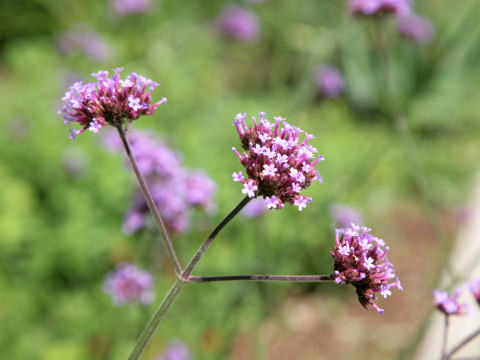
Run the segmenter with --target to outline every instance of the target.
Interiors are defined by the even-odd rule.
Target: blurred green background
[[[463,222],[471,189],[480,161],[480,95],[478,91],[480,34],[478,1],[423,0],[415,3],[415,11],[431,19],[437,34],[431,43],[420,47],[399,36],[393,17],[383,24],[390,49],[397,96],[411,130],[411,144],[402,140],[389,108],[372,34],[378,30],[371,21],[351,18],[345,1],[309,0],[270,0],[259,4],[236,2],[258,16],[261,31],[258,40],[251,43],[225,37],[215,30],[215,20],[227,1],[155,1],[148,12],[118,15],[107,1],[2,0],[0,8],[0,359],[125,359],[144,325],[175,278],[151,231],[126,237],[120,229],[136,185],[119,155],[108,153],[100,145],[101,134],[84,133],[72,143],[57,111],[62,105],[61,97],[75,79],[93,81],[90,73],[122,66],[160,82],[152,97],[168,96],[168,104],[134,124],[135,128],[155,129],[183,154],[186,166],[204,169],[218,185],[218,212],[209,220],[199,216],[189,233],[174,237],[174,242],[184,263],[190,258],[208,232],[242,197],[240,184],[232,182],[231,173],[242,169],[230,147],[240,145],[232,123],[235,113],[278,115],[318,137],[312,142],[327,159],[318,166],[325,180],[306,191],[314,200],[301,214],[293,206],[252,219],[239,216],[222,232],[195,272],[199,275],[267,273],[282,274],[329,274],[335,227],[328,211],[333,202],[344,203],[363,212],[366,224],[391,247],[390,257],[406,290],[378,304],[386,309],[383,317],[361,308],[351,287],[337,287],[332,284],[302,285],[239,283],[194,284],[187,286],[146,349],[143,359],[153,359],[175,338],[187,343],[195,359],[375,359],[408,358],[431,306],[430,293],[457,229]],[[154,273],[156,299],[152,306],[114,306],[101,287],[104,275],[124,259]],[[106,42],[105,56],[96,58],[81,50],[66,53],[58,48],[62,33],[82,29],[94,32]],[[332,63],[344,71],[346,92],[333,100],[319,97],[313,76],[315,66]],[[70,171],[69,160],[80,161],[79,170]],[[154,262],[146,254],[154,252]]]

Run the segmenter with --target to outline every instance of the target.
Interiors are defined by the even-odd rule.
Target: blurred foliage
[[[135,126],[157,130],[182,152],[187,166],[204,169],[219,184],[218,212],[211,221],[200,217],[193,231],[174,240],[182,260],[189,259],[211,227],[242,198],[239,184],[231,182],[231,174],[241,167],[230,149],[239,142],[231,123],[236,112],[286,116],[290,122],[316,135],[315,145],[327,160],[318,166],[325,180],[307,191],[314,201],[302,214],[292,207],[250,221],[240,216],[225,229],[198,268],[196,275],[263,273],[294,274],[329,273],[333,226],[327,210],[332,202],[343,202],[362,210],[375,233],[387,239],[395,231],[388,219],[397,207],[412,202],[421,208],[422,190],[418,188],[410,162],[387,109],[379,63],[372,44],[373,23],[351,19],[343,2],[308,0],[299,5],[289,0],[272,0],[250,7],[260,18],[263,36],[257,44],[244,44],[218,36],[212,25],[224,2],[161,0],[149,13],[118,17],[105,1],[7,0],[0,4],[0,180],[0,355],[1,359],[125,359],[154,307],[115,307],[101,289],[102,277],[121,260],[133,261],[155,273],[157,303],[175,279],[153,233],[145,232],[127,238],[120,229],[135,184],[120,157],[108,153],[99,146],[99,135],[83,134],[72,145],[56,111],[61,105],[61,97],[74,78],[91,81],[90,72],[121,66],[163,83],[153,95],[170,99],[154,116],[142,118]],[[432,20],[437,34],[433,44],[419,48],[397,35],[393,20],[386,23],[398,95],[411,128],[418,156],[438,211],[446,211],[466,201],[479,159],[480,93],[475,91],[480,73],[478,62],[480,31],[477,20],[480,4],[474,0],[457,3],[429,0],[418,4],[418,11]],[[329,285],[214,284],[188,285],[147,348],[145,358],[152,358],[174,337],[189,343],[196,359],[227,359],[237,334],[255,331],[265,319],[276,314],[288,295],[315,292],[323,297],[332,296],[340,303],[353,295],[353,289],[335,289]],[[114,50],[109,62],[97,64],[80,53],[65,55],[56,50],[56,33],[73,28],[84,23],[104,37]],[[311,69],[322,63],[334,63],[346,73],[347,93],[338,99],[324,100],[317,96]],[[86,167],[74,175],[67,170],[62,156],[71,148],[83,155]],[[403,244],[389,241],[393,252]]]

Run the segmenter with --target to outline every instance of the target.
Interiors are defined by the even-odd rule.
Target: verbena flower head
[[[475,299],[478,304],[480,305],[480,279],[476,279],[468,284],[468,286],[469,290]]]
[[[434,301],[435,307],[446,315],[460,315],[468,313],[468,308],[466,304],[460,304],[458,299],[462,292],[461,289],[457,289],[453,295],[449,295],[448,291],[436,290],[433,291]]]
[[[116,271],[107,273],[103,286],[104,291],[112,297],[113,302],[117,305],[122,305],[131,302],[138,301],[143,304],[150,304],[153,300],[154,295],[152,291],[153,283],[153,278],[148,272],[140,270],[136,265],[125,263],[119,263],[117,267]]]
[[[87,130],[97,133],[104,126],[109,125],[120,126],[126,121],[132,121],[143,115],[151,115],[156,111],[156,107],[166,102],[166,97],[155,103],[152,103],[151,93],[159,84],[133,72],[123,80],[119,77],[122,68],[116,68],[111,78],[108,75],[108,71],[102,71],[92,74],[98,81],[84,84],[76,81],[62,99],[66,103],[59,112],[64,118],[64,125],[77,122],[81,127],[78,131],[71,127],[69,137],[73,140],[75,136]]]
[[[363,222],[363,218],[361,213],[357,210],[353,208],[343,204],[339,203],[333,203],[329,208],[329,213],[335,225],[341,227],[348,227],[351,223],[358,224]]]
[[[246,114],[237,114],[234,124],[239,134],[242,146],[245,151],[242,155],[234,147],[233,150],[238,157],[246,172],[245,177],[241,171],[233,174],[233,180],[243,184],[242,192],[252,198],[259,196],[264,197],[268,209],[282,209],[285,203],[296,205],[301,212],[312,199],[301,194],[302,190],[308,188],[314,180],[322,181],[318,171],[313,168],[318,162],[323,160],[323,156],[316,156],[317,150],[307,142],[315,136],[305,133],[303,142],[298,136],[304,131],[287,123],[284,118],[274,117],[275,123],[270,123],[265,117],[265,113],[261,112],[258,120],[252,116],[253,126],[248,127],[245,121]]]
[[[384,241],[370,234],[371,229],[351,223],[351,227],[343,229],[336,229],[336,243],[334,248],[331,252],[334,260],[334,270],[335,282],[338,284],[352,284],[355,288],[361,305],[366,308],[369,304],[381,314],[385,311],[379,308],[374,302],[379,294],[385,298],[391,295],[390,288],[395,287],[403,291],[398,277],[396,277],[394,268],[387,258],[387,254],[389,247],[385,245]]]
[[[335,97],[339,95],[344,91],[345,85],[345,81],[343,76],[339,69],[333,66],[327,65],[325,66],[321,66],[316,68],[314,77],[318,90],[322,96],[329,98]]]
[[[120,15],[127,15],[137,13],[142,13],[146,12],[151,9],[153,4],[151,0],[112,0],[111,5],[114,11]]]
[[[238,6],[234,6],[230,5],[230,6],[225,7],[217,18],[215,25],[217,29],[221,34],[246,42],[254,42],[258,40],[260,33],[260,26],[258,18],[256,14],[248,10]]]
[[[137,131],[129,131],[128,136],[132,151],[135,157],[140,171],[144,177],[151,191],[152,196],[163,219],[168,229],[176,233],[184,233],[189,229],[190,219],[194,209],[199,208],[210,211],[216,208],[213,199],[217,186],[203,171],[186,169],[182,164],[182,158],[180,154],[174,151],[152,131]],[[127,234],[131,234],[146,226],[150,217],[150,212],[142,194],[139,189],[135,195],[134,204],[127,213],[123,226],[123,231]],[[117,132],[106,132],[103,138],[106,147],[117,152],[123,152],[123,146]]]
[[[180,341],[174,341],[155,359],[158,360],[190,360],[192,359],[190,351],[187,345]]]
[[[432,23],[427,19],[423,17],[416,15],[411,15],[398,18],[398,28],[399,32],[407,38],[418,44],[423,45],[429,43],[433,39],[434,35],[434,29]]]
[[[349,6],[351,13],[355,15],[372,16],[381,14],[386,13],[390,13],[394,14],[398,16],[407,16],[410,12],[410,4],[408,0],[350,0]]]

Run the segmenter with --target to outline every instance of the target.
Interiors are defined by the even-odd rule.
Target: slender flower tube
[[[379,293],[385,298],[392,294],[389,288],[396,287],[401,290],[403,289],[392,265],[386,257],[389,247],[385,245],[384,241],[370,234],[371,229],[351,224],[350,228],[336,230],[336,243],[334,248],[331,252],[334,260],[334,268],[335,282],[338,284],[352,284],[356,289],[360,304],[366,309],[369,304],[373,307],[381,314],[385,311],[379,308],[373,301],[377,299],[376,294]]]
[[[284,118],[274,117],[275,123],[270,123],[265,117],[265,113],[261,112],[259,122],[252,116],[253,126],[248,127],[245,121],[246,114],[237,114],[234,123],[240,137],[242,146],[245,151],[242,155],[235,148],[231,148],[239,158],[246,171],[246,177],[240,172],[233,174],[233,180],[243,184],[242,192],[251,198],[262,196],[265,200],[268,209],[283,209],[285,202],[297,206],[300,212],[313,198],[301,195],[301,191],[309,187],[314,180],[323,181],[318,171],[313,168],[319,162],[324,160],[323,156],[315,156],[317,150],[307,142],[315,136],[305,133],[305,138],[302,143],[297,136],[304,131],[287,123]]]
[[[96,83],[92,82],[84,83],[76,81],[62,99],[67,103],[57,112],[64,116],[64,125],[68,125],[73,122],[80,124],[81,128],[76,130],[72,127],[68,138],[74,140],[77,135],[87,130],[97,133],[105,125],[122,126],[126,121],[130,122],[137,119],[142,115],[150,115],[155,113],[157,106],[166,102],[166,97],[155,103],[152,103],[151,93],[159,84],[133,72],[122,81],[120,77],[121,68],[116,68],[111,78],[108,75],[108,71],[101,71],[91,74],[97,79]]]

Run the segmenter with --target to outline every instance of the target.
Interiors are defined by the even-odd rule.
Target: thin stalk
[[[446,360],[448,359],[447,352],[448,332],[449,326],[449,316],[447,313],[445,316],[444,329],[444,333],[442,349],[442,355],[441,360]]]
[[[451,359],[452,356],[464,346],[480,334],[480,327],[456,346],[447,354],[445,359],[447,360]]]
[[[167,294],[164,298],[148,323],[137,340],[134,348],[130,354],[127,360],[136,360],[139,358],[145,347],[153,335],[155,331],[166,314],[175,301],[183,287],[184,287],[185,283],[182,279],[177,279],[175,283],[172,286]]]
[[[158,327],[163,318],[175,301],[186,282],[188,282],[188,278],[215,238],[218,234],[251,199],[246,196],[216,227],[205,240],[197,251],[188,265],[181,275],[172,286],[146,326],[136,343],[134,348],[130,354],[127,360],[137,360],[140,356],[149,341]]]
[[[123,128],[120,125],[116,127],[124,147],[130,164],[138,180],[141,190],[155,221],[156,225],[162,236],[163,244],[167,254],[173,266],[178,277],[182,273],[182,268],[178,259],[164,223],[154,202],[149,189],[141,173],[138,168],[134,155],[132,153],[131,148]]]
[[[332,281],[335,275],[331,274],[329,275],[301,275],[297,276],[281,275],[243,275],[221,276],[208,276],[204,277],[200,276],[192,276],[188,277],[187,281],[192,282],[208,282],[231,281],[251,281],[274,282],[313,282]]]

